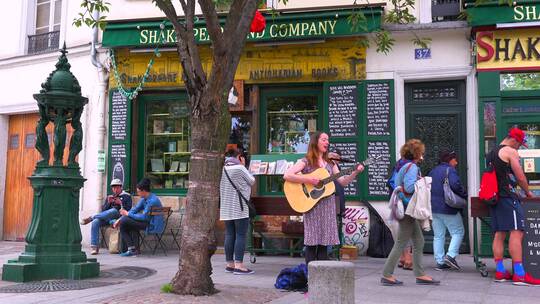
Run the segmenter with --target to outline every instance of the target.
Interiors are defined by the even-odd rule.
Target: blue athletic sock
[[[525,271],[523,265],[521,261],[517,261],[513,263],[514,273],[515,275],[520,276],[520,277],[525,276]]]
[[[503,263],[503,259],[495,259],[496,265],[496,271],[498,272],[502,272],[503,274],[506,270]]]

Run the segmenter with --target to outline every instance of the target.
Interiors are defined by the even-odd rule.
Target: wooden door
[[[30,184],[28,177],[32,175],[36,164],[41,158],[38,152],[35,148],[36,135],[35,128],[40,115],[37,114],[24,114],[10,116],[9,122],[8,141],[7,164],[6,169],[6,184],[4,200],[4,222],[3,226],[4,236],[4,240],[23,241],[26,235],[26,232],[31,219],[33,202],[33,190]],[[51,122],[46,128],[51,148],[51,156],[53,155],[52,150],[52,142],[53,126]],[[66,142],[70,137],[73,131],[68,124],[67,129],[67,137]],[[67,161],[68,143],[67,143],[64,155],[64,163]]]

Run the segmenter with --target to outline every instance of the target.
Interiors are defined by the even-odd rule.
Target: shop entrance
[[[458,158],[458,170],[462,184],[467,185],[466,112],[466,94],[464,81],[443,81],[437,82],[409,83],[405,85],[406,101],[405,107],[406,113],[406,138],[417,138],[423,141],[426,147],[424,162],[420,165],[423,175],[427,175],[438,163],[438,156],[440,151],[446,149],[457,152]],[[464,220],[465,236],[459,252],[469,252],[468,230],[467,222],[468,214],[465,209]],[[425,234],[425,241],[424,252],[433,252],[433,234],[430,232]]]
[[[8,143],[7,161],[6,172],[6,185],[4,199],[4,222],[3,226],[4,240],[17,241],[24,241],[27,229],[31,219],[33,202],[33,190],[28,179],[35,169],[36,162],[41,159],[39,152],[35,149],[36,135],[35,130],[37,122],[40,119],[38,114],[11,115],[9,120]],[[53,125],[51,122],[46,128],[51,148],[51,156],[53,155],[52,150],[52,143]],[[68,154],[69,143],[67,143],[64,153],[64,163],[66,162]],[[66,140],[71,137],[72,129],[68,124]]]

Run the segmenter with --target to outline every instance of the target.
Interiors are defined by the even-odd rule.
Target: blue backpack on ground
[[[294,267],[282,269],[276,279],[274,286],[278,289],[282,289],[290,291],[307,291],[307,286],[308,270],[306,264],[301,264]]]

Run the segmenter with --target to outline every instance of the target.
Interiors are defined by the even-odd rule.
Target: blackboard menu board
[[[111,107],[110,111],[111,115],[111,136],[112,140],[127,140],[127,132],[128,110],[128,102],[127,98],[117,91],[112,92]]]
[[[111,144],[110,148],[111,154],[110,164],[111,179],[120,179],[124,183],[126,176],[126,171],[128,163],[127,154],[127,144]]]
[[[358,98],[358,92],[356,84],[351,84],[349,85],[330,85],[328,88],[328,93],[329,137],[352,137],[357,136]]]
[[[367,153],[368,157],[372,157],[382,155],[375,164],[369,165],[367,169],[368,185],[368,195],[377,196],[385,196],[390,194],[386,184],[387,177],[391,163],[391,150],[390,143],[386,141],[367,141]]]
[[[523,259],[525,270],[531,274],[534,278],[540,278],[540,203],[536,202],[523,203],[525,222],[525,232],[522,245],[523,251]]]
[[[390,100],[390,84],[386,82],[382,82],[378,83],[366,83],[366,102],[367,108],[366,112],[367,120],[367,136],[386,136],[390,135],[390,123],[391,117]]]
[[[357,161],[356,157],[357,153],[357,143],[332,143],[332,147],[334,151],[338,151],[341,153],[340,156],[345,159],[349,159]],[[344,188],[345,192],[345,195],[349,195],[353,196],[358,195],[357,182],[355,181],[349,184]],[[355,165],[354,163],[341,163],[340,166],[341,170],[349,168]]]

